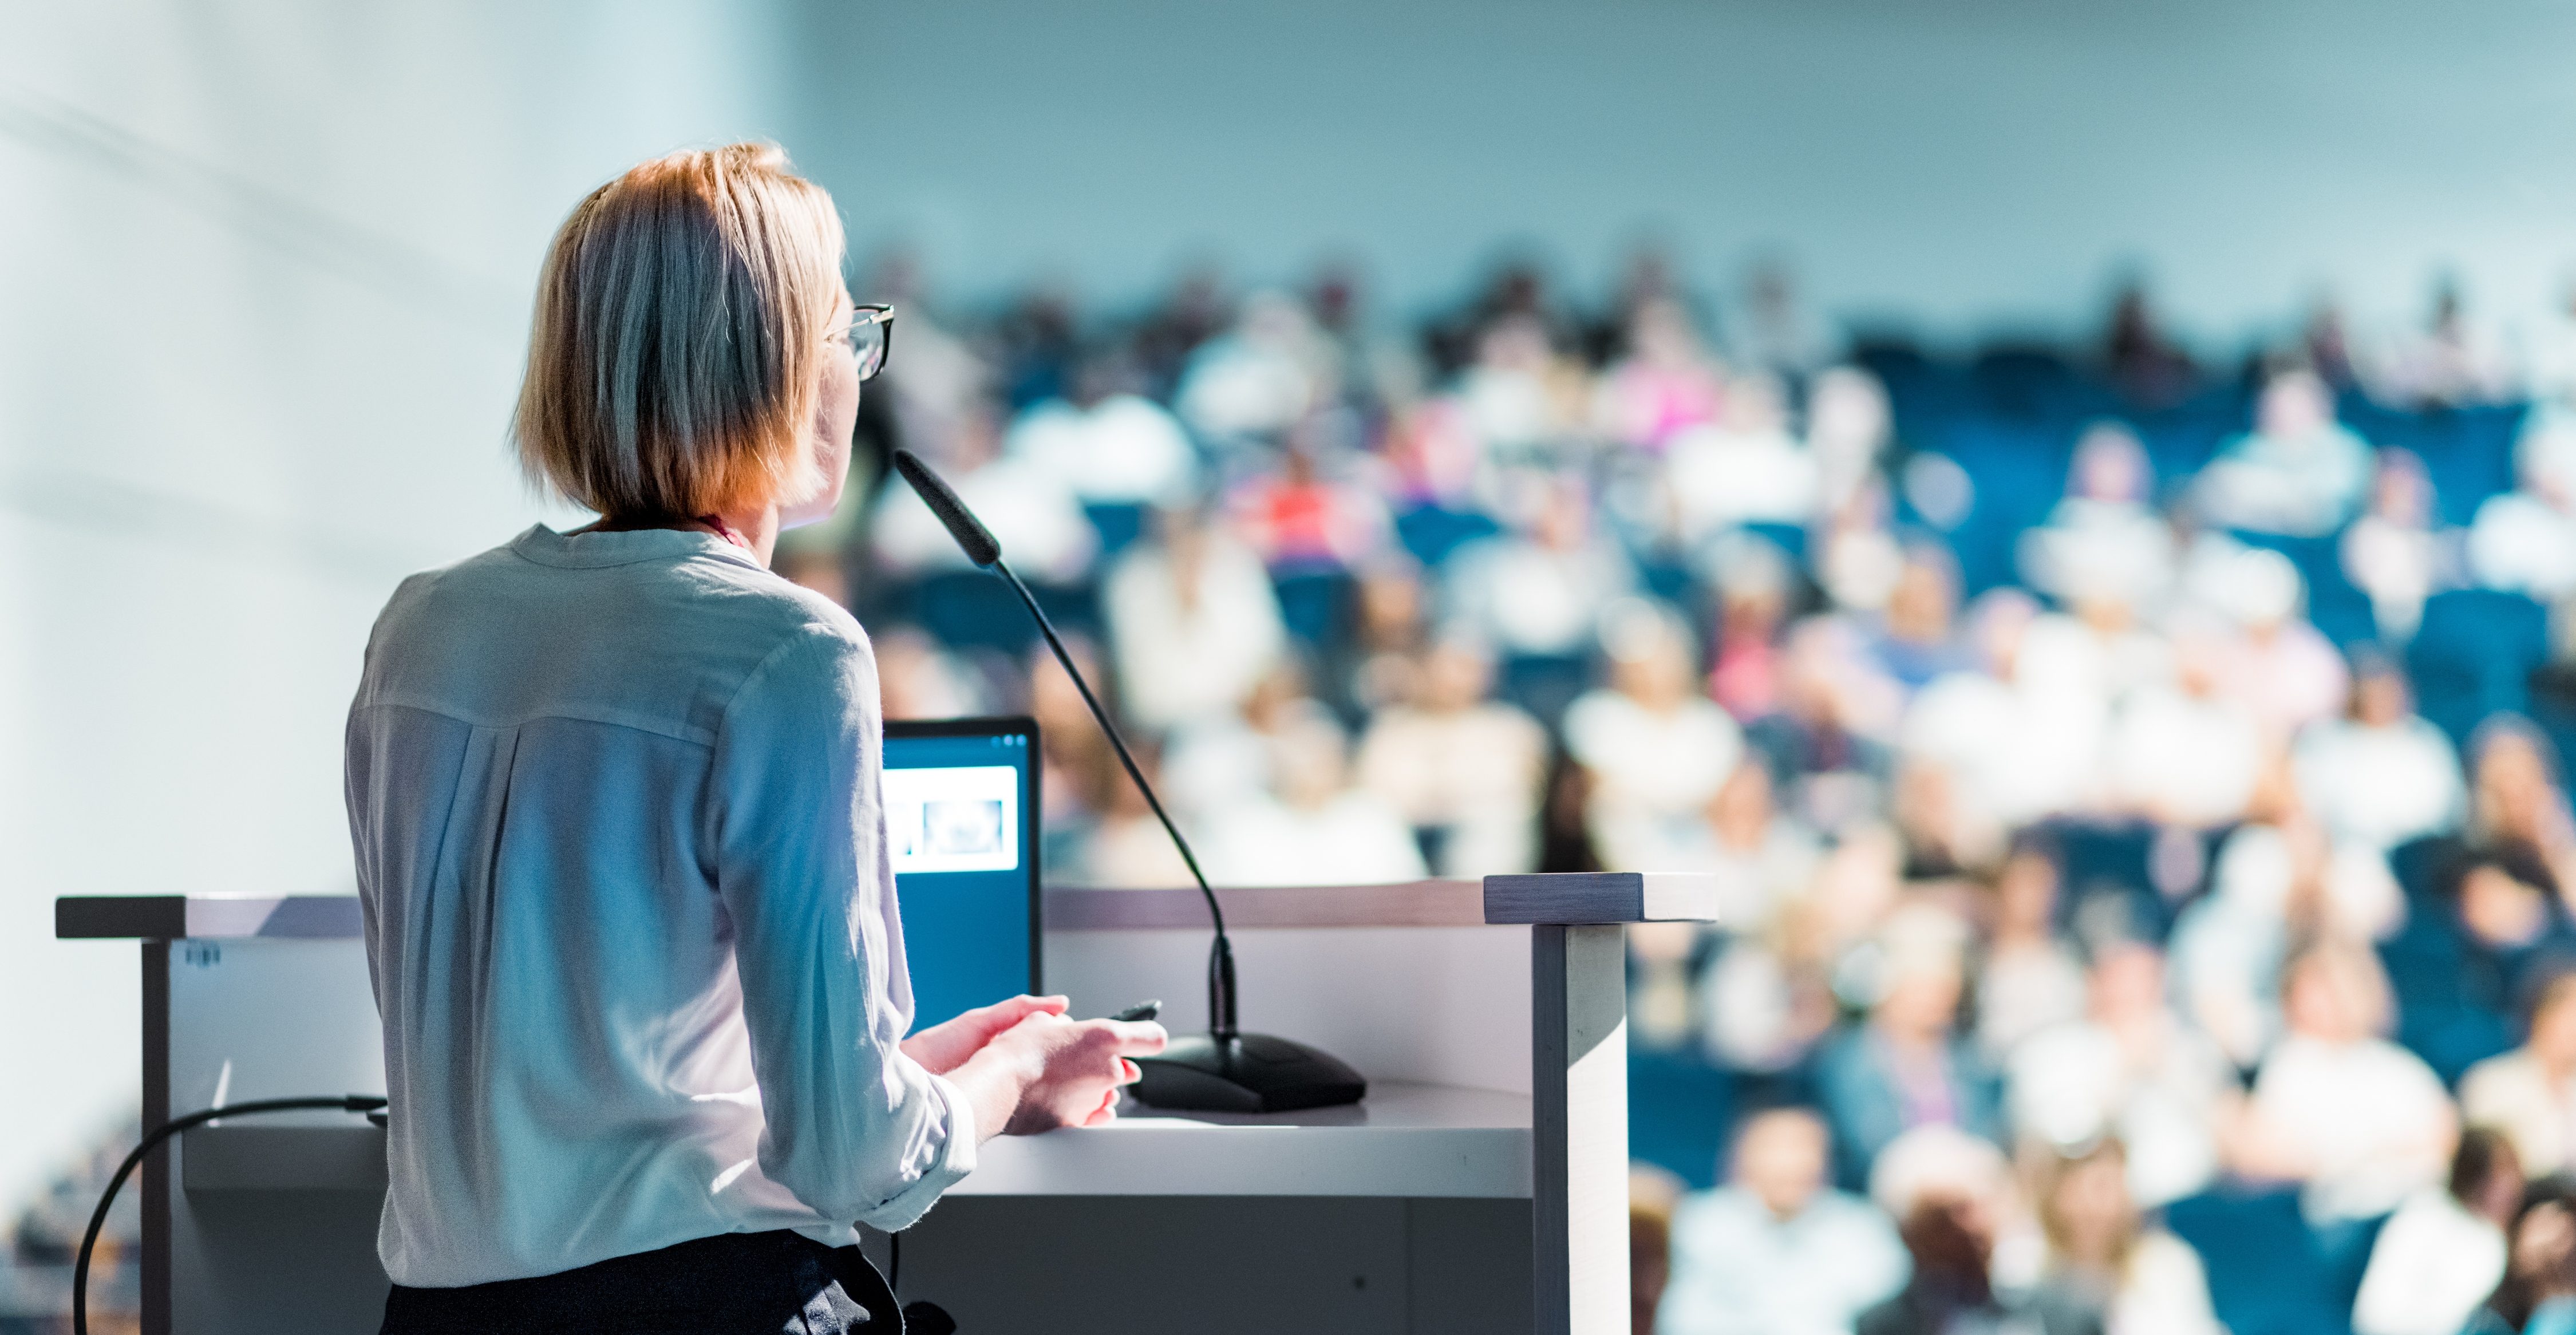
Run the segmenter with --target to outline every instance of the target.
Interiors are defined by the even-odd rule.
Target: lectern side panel
[[[1541,926],[1532,927],[1533,1073],[1533,1283],[1536,1330],[1542,1335],[1618,1335],[1630,1326],[1627,1172],[1624,926]]]
[[[168,1099],[175,1113],[261,1098],[384,1092],[381,1034],[362,945],[358,940],[241,938],[218,941],[186,940],[170,943]],[[373,1253],[382,1187],[371,1181],[345,1191],[211,1191],[190,1188],[188,1136],[173,1147],[169,1261],[171,1328],[183,1335],[274,1335],[278,1332],[372,1329],[389,1283]],[[231,1127],[272,1136],[297,1127],[367,1129],[347,1113],[324,1111],[247,1118]]]
[[[142,1215],[140,1316],[144,1335],[171,1335],[171,1149],[165,1148],[148,1157],[141,1171],[139,1186]],[[165,940],[144,940],[142,976],[143,1001],[142,1126],[163,1125],[170,1118],[170,943]]]

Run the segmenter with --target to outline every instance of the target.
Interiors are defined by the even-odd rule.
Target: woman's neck
[[[765,567],[771,565],[781,520],[778,507],[774,504],[757,507],[735,507],[689,517],[604,517],[582,531],[627,531],[649,529],[669,529],[704,532],[737,541]]]

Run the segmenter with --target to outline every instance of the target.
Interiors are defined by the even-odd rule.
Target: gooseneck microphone
[[[1208,968],[1209,1035],[1175,1039],[1160,1056],[1135,1059],[1143,1074],[1136,1087],[1137,1098],[1148,1105],[1176,1109],[1249,1112],[1276,1112],[1357,1102],[1365,1095],[1366,1081],[1352,1068],[1316,1048],[1271,1036],[1238,1032],[1235,962],[1221,907],[1190,846],[1165,809],[1119,731],[1030,590],[1002,558],[1000,544],[953,490],[910,450],[897,449],[892,464],[973,563],[1000,576],[1018,596],[1131,779],[1176,848],[1202,894],[1214,929]]]

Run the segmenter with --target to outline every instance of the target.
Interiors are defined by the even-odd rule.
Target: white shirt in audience
[[[2415,838],[2456,828],[2466,812],[2466,793],[2457,753],[2443,732],[2419,716],[2409,716],[2392,725],[2378,728],[2349,718],[2315,725],[2301,738],[2294,756],[2301,795],[2313,813],[2337,839],[2384,850]]]
[[[2452,1104],[2440,1080],[2419,1058],[2392,1043],[2376,1038],[2334,1043],[2294,1032],[2281,1040],[2261,1066],[2251,1095],[2254,1112],[2276,1127],[2297,1128],[2317,1166],[2302,1196],[2305,1213],[2317,1222],[2363,1220],[2392,1211],[2412,1193],[2437,1183],[2442,1171],[2441,1158],[2420,1151],[2448,1122]]]
[[[1804,524],[1817,513],[1822,481],[1816,460],[1804,446],[1781,430],[1738,432],[1713,424],[1691,428],[1676,435],[1668,446],[1667,477],[1686,539],[1696,539],[1742,523]]]
[[[1097,534],[1072,491],[1052,470],[1006,456],[946,477],[959,496],[992,532],[1003,536],[1009,562],[1024,578],[1053,584],[1078,581],[1090,568],[1097,549]],[[950,534],[908,486],[889,486],[883,491],[870,531],[878,555],[898,571],[972,568]]]
[[[2493,496],[2480,504],[2467,537],[2467,553],[2470,570],[2484,586],[2523,593],[2551,602],[2576,589],[2576,517],[2538,497],[2520,491]]]
[[[1178,422],[1166,410],[1139,395],[1110,395],[1086,410],[1059,398],[1030,407],[1012,426],[1003,446],[1007,455],[1042,469],[1083,501],[1144,504],[1186,499],[1196,472],[1196,455]],[[1016,556],[1018,533],[997,527]]]
[[[1201,852],[1203,868],[1213,884],[1241,886],[1285,886],[1388,883],[1420,880],[1428,873],[1410,828],[1386,802],[1362,790],[1348,790],[1312,808],[1295,807],[1265,794],[1254,795],[1210,816]]]
[[[2109,754],[2110,785],[2121,805],[2160,820],[2195,825],[2218,825],[2239,816],[2252,796],[2264,760],[2261,739],[2252,713],[2232,699],[2221,695],[2193,695],[2177,687],[2157,686],[2139,691],[2122,711],[2112,733]]]
[[[1546,735],[1538,723],[1522,710],[1508,704],[1489,702],[1447,713],[1396,705],[1379,711],[1363,738],[1357,762],[1360,785],[1380,796],[1413,825],[1447,829],[1439,874],[1466,877],[1531,870],[1534,862],[1536,811],[1546,758]]]
[[[2008,1063],[2008,1106],[2014,1126],[2061,1149],[2085,1146],[2107,1135],[2118,1135],[2125,1147],[2131,1193],[2142,1207],[2151,1208],[2196,1193],[2214,1178],[2219,1162],[2216,1134],[2222,1100],[2236,1078],[2229,1062],[2210,1040],[2177,1020],[2171,1022],[2151,1059],[2141,1066],[2111,1029],[2087,1019],[2044,1030],[2015,1049]]]
[[[2355,1335],[2457,1335],[2505,1275],[2508,1242],[2495,1223],[2468,1210],[2442,1186],[2415,1192],[2387,1222],[2373,1245],[2352,1317]]]
[[[2576,1079],[2553,1081],[2541,1061],[2527,1049],[2520,1049],[2479,1062],[2468,1069],[2459,1086],[2463,1120],[2470,1125],[2490,1126],[2502,1131],[2512,1143],[2525,1173],[2534,1180],[2567,1170],[2576,1160]]]
[[[1897,1291],[1911,1267],[1891,1220],[1871,1203],[1839,1191],[1818,1192],[1797,1215],[1783,1221],[1749,1189],[1729,1187],[1688,1196],[1676,1211],[1671,1230],[1671,1276],[1655,1320],[1656,1335],[1849,1335],[1859,1314]]]
[[[1183,599],[1172,559],[1160,545],[1138,545],[1124,554],[1109,574],[1101,595],[1127,711],[1141,726],[1156,730],[1229,712],[1244,699],[1285,649],[1286,633],[1269,576],[1257,558],[1232,540],[1210,533],[1198,568],[1196,597]]]
[[[1479,540],[1461,548],[1450,565],[1449,590],[1457,616],[1506,655],[1579,655],[1592,647],[1601,610],[1634,584],[1634,570],[1613,544],[1593,543],[1567,550],[1552,548],[1515,536]]]
[[[1670,713],[1654,713],[1620,692],[1604,689],[1586,693],[1568,709],[1563,725],[1568,752],[1596,777],[1589,815],[1605,861],[1615,870],[1643,870],[1664,864],[1744,753],[1741,729],[1721,707],[1702,697],[1687,697]]]

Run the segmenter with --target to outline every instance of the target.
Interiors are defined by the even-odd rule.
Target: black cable
[[[340,1110],[364,1114],[387,1107],[387,1098],[373,1095],[340,1095],[256,1100],[195,1112],[172,1120],[146,1134],[114,1173],[90,1221],[77,1254],[73,1280],[73,1335],[89,1335],[86,1323],[86,1285],[94,1248],[116,1195],[125,1181],[152,1151],[177,1134],[206,1123],[231,1117],[304,1110]]]
[[[1072,681],[1130,777],[1176,847],[1197,884],[1210,912],[1214,929],[1209,966],[1210,1031],[1222,1046],[1237,1034],[1234,961],[1221,907],[1185,838],[1165,810],[1119,732],[1030,591],[996,552],[987,566],[1010,585],[1033,617],[1051,651]]]

